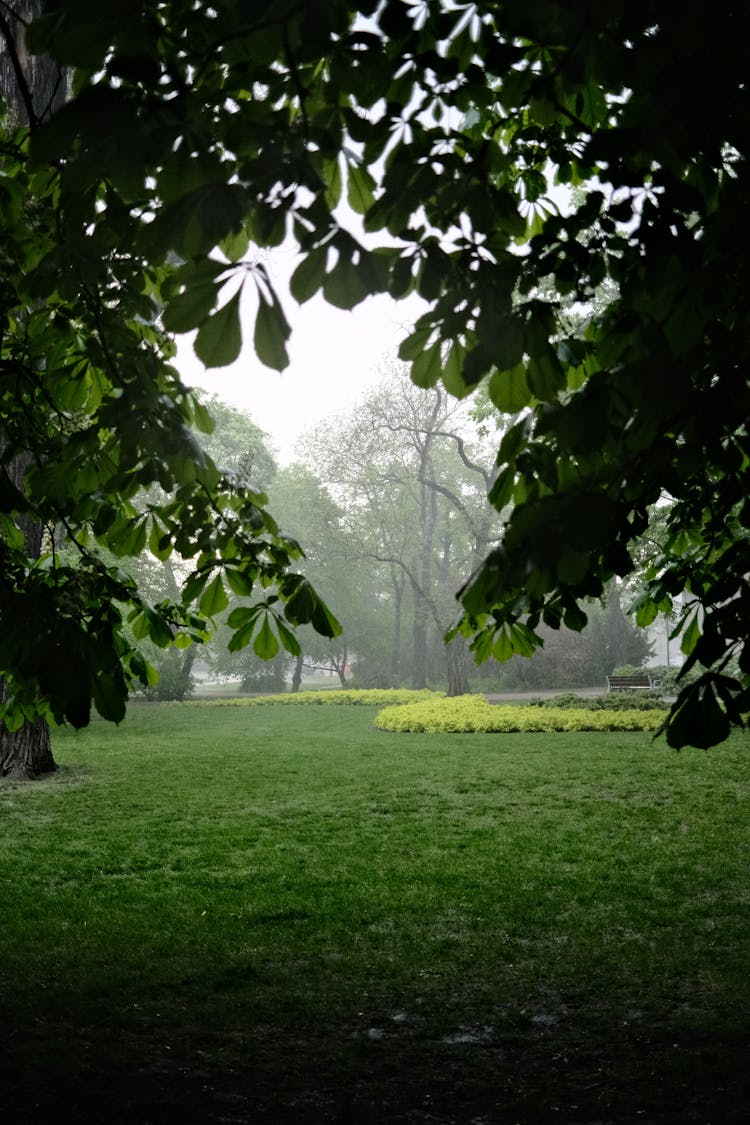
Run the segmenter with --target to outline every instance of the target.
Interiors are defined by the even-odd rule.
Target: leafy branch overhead
[[[80,489],[66,520],[105,534],[123,518],[133,488],[158,480],[176,495],[163,542],[195,549],[196,572],[210,584],[225,563],[253,580],[282,574],[290,558],[261,503],[222,500],[219,543],[203,530],[206,506],[185,496],[216,488],[212,467],[186,451],[192,401],[169,365],[169,344],[159,329],[197,331],[196,350],[207,365],[231,363],[242,347],[240,308],[256,306],[253,345],[263,364],[280,369],[287,363],[288,305],[256,253],[293,238],[300,253],[290,292],[300,302],[320,292],[333,306],[352,308],[372,293],[420,294],[430,305],[400,346],[416,382],[464,396],[486,379],[496,409],[518,416],[502,437],[490,502],[507,514],[502,541],[463,587],[461,628],[479,656],[533,649],[537,623],[581,627],[581,601],[633,570],[633,550],[661,496],[672,498],[666,538],[653,558],[640,604],[640,616],[671,610],[686,591],[697,606],[687,664],[706,668],[701,688],[682,694],[666,736],[715,743],[747,707],[748,455],[748,293],[746,53],[750,16],[743,5],[654,5],[643,0],[594,6],[561,0],[325,2],[239,5],[233,1],[131,0],[100,7],[87,0],[51,0],[27,32],[28,49],[49,54],[74,74],[70,101],[39,127],[7,137],[2,167],[2,203],[11,234],[4,365],[28,386],[44,383],[35,400],[42,436],[10,438],[38,460],[24,493],[43,518],[58,520],[60,464]],[[74,420],[87,411],[95,417],[102,448]],[[562,314],[571,304],[592,314],[582,328]],[[37,360],[51,345],[54,359],[42,378]],[[59,441],[59,415],[77,436]],[[11,521],[18,504],[8,492],[3,506]],[[97,493],[106,495],[105,517],[93,509]]]

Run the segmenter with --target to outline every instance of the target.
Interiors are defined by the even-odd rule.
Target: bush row
[[[325,689],[327,690],[291,692],[247,697],[232,697],[198,701],[201,705],[246,706],[257,706],[274,704],[335,705],[392,705],[407,704],[444,698],[446,693],[428,690],[390,689]]]
[[[586,708],[559,708],[523,705],[519,706],[491,705],[481,696],[463,696],[451,699],[439,699],[398,706],[387,706],[378,713],[374,724],[381,730],[400,732],[459,733],[495,733],[577,731],[656,731],[665,717],[657,710],[590,710]]]
[[[593,697],[582,697],[574,693],[561,694],[547,699],[533,698],[527,701],[528,705],[548,707],[559,709],[583,709],[596,711],[603,710],[614,711],[651,710],[668,711],[669,705],[655,692],[642,690],[638,691],[616,691]]]

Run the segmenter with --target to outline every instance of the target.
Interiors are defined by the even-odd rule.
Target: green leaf
[[[168,621],[156,610],[147,610],[148,628],[148,636],[158,647],[165,648],[172,644],[173,638],[172,630]]]
[[[259,290],[259,306],[255,322],[254,341],[257,356],[265,366],[281,372],[290,364],[286,348],[286,342],[292,332],[279,302],[270,303]]]
[[[148,543],[149,549],[154,556],[161,561],[165,561],[172,554],[172,547],[171,536],[161,528],[155,519],[153,518]]]
[[[510,634],[513,650],[517,654],[526,657],[531,657],[539,646],[539,640],[531,629],[525,625],[520,623],[516,623],[510,626]]]
[[[516,477],[515,465],[511,464],[506,467],[498,475],[488,494],[488,502],[499,512],[510,500],[513,493]]]
[[[333,210],[338,205],[341,195],[342,185],[341,170],[338,154],[332,159],[323,161],[323,178],[326,185],[325,196],[325,201],[329,209]]]
[[[325,637],[332,638],[340,635],[342,631],[340,623],[335,616],[328,608],[324,601],[315,594],[315,608],[311,618],[311,623],[316,632]]]
[[[365,270],[355,263],[351,258],[341,254],[333,269],[326,276],[323,288],[323,293],[326,300],[335,307],[349,311],[375,291],[374,287],[368,283],[368,278]]]
[[[482,664],[493,655],[493,644],[495,636],[494,630],[487,628],[476,634],[470,645],[470,649],[474,654],[474,659],[476,664]],[[453,635],[457,635],[458,629],[453,631]],[[446,639],[450,639],[447,634]]]
[[[197,430],[202,433],[209,435],[214,432],[216,425],[215,421],[207,409],[199,400],[194,398],[192,402],[192,410],[193,422]]]
[[[699,682],[686,688],[680,695],[666,722],[666,735],[668,744],[676,749],[691,746],[707,749],[726,739],[730,733],[731,725],[727,715],[718,702],[711,683]]]
[[[375,202],[373,190],[375,186],[375,181],[366,167],[358,165],[348,165],[348,202],[352,210],[359,214],[364,215]]]
[[[133,634],[136,640],[141,640],[146,638],[149,633],[149,619],[148,614],[145,610],[138,613],[133,619],[131,623]]]
[[[282,595],[286,600],[284,611],[287,620],[294,625],[311,623],[316,631],[325,637],[335,637],[341,633],[341,625],[313,589],[308,580],[299,575],[290,575],[281,586]]]
[[[269,660],[276,656],[279,650],[279,643],[270,626],[268,613],[266,613],[253,643],[253,650],[262,660]]]
[[[242,346],[242,334],[240,320],[240,307],[241,287],[227,303],[203,323],[195,339],[194,347],[196,354],[206,368],[216,368],[230,365],[236,361],[240,354]]]
[[[171,299],[165,307],[162,318],[165,328],[168,332],[183,333],[198,327],[210,313],[216,302],[219,287],[218,283],[213,285],[190,288],[185,292]]]
[[[565,373],[553,349],[549,348],[537,358],[530,358],[527,369],[527,379],[529,387],[535,396],[542,401],[549,401],[554,399],[558,391],[565,387]]]
[[[227,581],[230,588],[237,596],[250,596],[253,592],[255,584],[253,575],[242,570],[232,566],[228,566],[225,572]]]
[[[515,653],[515,649],[510,637],[507,627],[503,626],[501,630],[496,634],[496,638],[492,650],[492,654],[499,662],[503,663],[512,658]]]
[[[466,353],[464,346],[458,341],[454,341],[450,347],[442,373],[442,382],[448,392],[458,398],[462,398],[470,393],[471,388],[467,387],[463,379],[463,363]]]
[[[419,388],[430,388],[436,384],[442,374],[442,357],[441,342],[439,339],[412,362],[411,371],[411,379]]]
[[[698,611],[696,610],[691,619],[681,638],[680,648],[683,654],[687,656],[691,654],[701,636],[701,630]]]
[[[504,316],[493,324],[493,332],[494,338],[485,340],[485,345],[489,351],[496,367],[503,372],[516,368],[521,362],[524,350],[524,328],[518,317]]]
[[[225,609],[228,604],[228,599],[223,584],[221,575],[217,574],[204,591],[199,601],[199,610],[208,617],[211,617]]]
[[[235,653],[246,647],[251,639],[255,628],[256,620],[254,617],[253,620],[243,625],[233,634],[228,643],[227,647],[229,652]]]
[[[520,363],[509,370],[500,372],[495,370],[490,378],[488,390],[491,400],[498,410],[510,414],[516,413],[531,403],[534,397],[529,388],[524,364]]]
[[[588,618],[585,612],[576,604],[567,606],[564,612],[563,619],[565,626],[570,629],[579,632],[584,629],[588,622]]]
[[[647,594],[640,596],[635,605],[635,616],[636,624],[641,628],[646,628],[656,620],[659,611],[657,605]]]
[[[247,233],[244,229],[240,229],[229,234],[219,243],[219,248],[230,262],[236,262],[241,260],[247,252],[249,245],[249,237]]]
[[[433,333],[434,326],[430,318],[422,317],[417,323],[413,331],[399,344],[398,355],[401,360],[408,362],[418,357],[424,350],[427,341]]]
[[[296,657],[302,655],[302,649],[294,633],[290,630],[279,616],[275,614],[275,621],[281,642],[285,649],[290,653]]]
[[[141,553],[146,546],[148,539],[147,518],[145,514],[141,519],[129,521],[125,518],[117,522],[102,539],[117,557],[135,557]]]
[[[255,621],[262,608],[260,605],[249,607],[245,606],[236,608],[228,615],[227,622],[230,627],[235,629]]]
[[[328,253],[328,248],[324,246],[315,248],[300,263],[296,268],[290,280],[290,290],[295,299],[299,304],[303,304],[322,288],[326,279],[326,268]]]

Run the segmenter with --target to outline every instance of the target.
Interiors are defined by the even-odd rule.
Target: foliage
[[[210,705],[221,706],[259,706],[283,704],[296,705],[321,705],[325,706],[356,705],[366,706],[390,704],[404,704],[419,701],[442,698],[445,693],[427,690],[393,689],[354,689],[348,690],[322,689],[247,698],[223,698],[210,701]],[[195,705],[205,705],[203,701]]]
[[[301,553],[297,543],[281,536],[260,492],[222,474],[198,443],[196,431],[210,432],[213,422],[195,395],[181,383],[171,362],[175,348],[161,325],[175,318],[164,306],[165,296],[196,263],[175,260],[168,245],[150,242],[158,227],[138,186],[138,157],[145,138],[135,126],[126,142],[110,73],[92,96],[85,61],[66,57],[63,63],[78,62],[74,100],[57,113],[47,131],[33,112],[26,127],[8,120],[0,138],[0,202],[4,232],[1,288],[2,442],[3,477],[0,492],[0,669],[11,687],[2,717],[10,730],[42,713],[81,726],[88,722],[92,702],[104,718],[121,720],[131,684],[150,686],[154,676],[124,627],[127,618],[136,642],[148,638],[160,648],[202,639],[211,619],[227,605],[227,588],[245,596],[258,587],[264,591],[263,609],[250,623],[242,619],[233,635],[236,645],[275,634],[293,650],[292,626],[309,621],[329,635],[339,628],[306,579],[292,570]],[[178,555],[188,562],[179,594],[151,601],[143,595],[123,561],[146,549],[159,561]],[[85,15],[84,26],[108,36],[114,25],[75,5],[44,18],[62,24]],[[99,34],[78,36],[68,28],[53,37],[64,55],[88,42],[89,62]],[[29,558],[22,528],[28,520],[47,529],[41,558]],[[44,46],[44,20],[27,34],[29,46]],[[56,550],[62,538],[76,549],[76,563],[64,560]],[[221,230],[202,231],[206,252],[221,241]],[[10,26],[3,20],[2,31],[8,53],[15,49]],[[204,275],[221,273],[220,265],[203,262]],[[100,547],[111,553],[116,562],[103,562]],[[123,161],[132,167],[127,189]]]
[[[594,601],[584,604],[588,623],[578,632],[540,624],[534,632],[543,643],[526,658],[513,654],[513,636],[510,630],[506,639],[497,642],[498,651],[509,658],[497,669],[496,679],[499,690],[531,690],[584,687],[605,683],[605,679],[624,658],[639,663],[647,658],[650,648],[644,630],[637,628],[621,611],[619,594],[607,599],[604,606]]]
[[[663,725],[664,715],[656,711],[632,709],[621,710],[605,709],[590,709],[586,706],[573,707],[492,705],[482,697],[473,695],[383,708],[378,714],[374,724],[381,730],[405,732],[454,733],[491,733],[599,731],[656,731]]]
[[[700,672],[696,668],[684,673],[681,665],[652,665],[644,670],[659,684],[660,693],[669,695],[677,694],[683,685],[695,683],[699,678]]]
[[[668,705],[660,697],[659,693],[643,690],[623,691],[610,692],[594,697],[583,697],[573,693],[564,693],[545,699],[532,699],[527,702],[534,706],[549,706],[557,709],[566,708],[615,711],[628,710],[668,710]]]
[[[440,1122],[498,1119],[498,1090],[514,1121],[709,1122],[743,1125],[746,1120],[748,973],[747,879],[748,759],[738,738],[713,753],[664,754],[648,735],[385,735],[372,729],[369,709],[266,708],[252,712],[203,706],[130,704],[125,723],[53,732],[58,779],[31,787],[0,785],[0,987],[4,1000],[3,1032],[13,1046],[0,1054],[0,1113],[7,1122],[197,1120],[235,1119],[260,1125],[430,1117]]]
[[[585,622],[584,601],[635,567],[631,552],[662,492],[672,497],[666,539],[637,604],[637,621],[645,625],[687,589],[695,600],[676,623],[687,665],[706,669],[678,698],[667,734],[672,746],[723,739],[748,702],[747,578],[750,568],[748,325],[747,120],[746,50],[750,13],[745,5],[564,2],[560,0],[478,0],[473,5],[334,0],[249,10],[233,1],[142,0],[101,10],[89,0],[51,0],[28,33],[28,45],[75,69],[72,101],[33,134],[29,166],[25,137],[8,137],[3,162],[3,202],[10,219],[7,365],[23,383],[46,468],[36,468],[23,500],[7,494],[4,570],[13,612],[4,613],[2,667],[13,668],[24,705],[32,709],[38,684],[57,712],[84,722],[92,690],[106,715],[119,716],[129,652],[118,652],[111,598],[135,596],[126,579],[88,567],[56,584],[26,564],[13,541],[13,515],[28,503],[43,517],[90,522],[125,553],[150,536],[178,546],[216,513],[198,486],[217,489],[211,470],[185,450],[183,430],[196,409],[168,369],[153,319],[158,308],[167,331],[196,331],[195,350],[207,365],[230,364],[241,351],[241,303],[254,305],[253,346],[262,363],[282,369],[290,327],[270,272],[256,251],[295,238],[301,254],[290,289],[300,303],[318,292],[337,307],[351,308],[373,293],[420,294],[429,304],[400,347],[415,382],[465,396],[487,376],[494,407],[515,417],[501,439],[491,502],[507,516],[502,540],[463,588],[461,629],[479,660],[535,649],[538,624],[579,629]],[[279,577],[289,556],[257,497],[243,502],[229,534],[198,544],[196,576],[188,592],[208,616],[224,598],[222,568],[239,571],[242,586]],[[177,487],[176,510],[131,524],[130,489],[163,473]],[[34,637],[62,635],[75,660],[47,671],[23,636],[17,590],[34,601]],[[561,315],[562,301],[591,302],[606,278],[611,296],[580,332]],[[336,632],[330,619],[293,585],[280,591],[290,615]],[[143,629],[162,635],[169,620],[196,629],[182,609],[139,610]],[[62,442],[50,423],[81,409],[97,419]],[[106,470],[98,434],[112,434],[113,470]],[[723,674],[722,660],[735,653],[742,679]],[[64,586],[77,611],[64,618],[57,591]],[[41,354],[51,357],[41,383],[53,401],[36,392]],[[67,507],[57,497],[62,479],[74,488]],[[243,548],[230,560],[221,553],[244,534]],[[19,449],[30,447],[17,409]],[[556,192],[586,184],[558,206]],[[280,621],[275,602],[262,621]]]
[[[173,648],[169,648],[154,658],[158,678],[154,684],[145,688],[141,693],[145,699],[156,701],[183,701],[189,698],[194,688],[194,679],[191,673],[191,666],[185,661],[185,653]]]
[[[289,660],[285,654],[276,656],[270,660],[250,659],[251,655],[247,649],[249,658],[245,663],[239,687],[241,691],[258,692],[270,692],[275,693],[283,691]]]

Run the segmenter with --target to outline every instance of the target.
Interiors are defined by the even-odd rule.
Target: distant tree
[[[432,677],[447,680],[451,695],[468,691],[465,647],[460,636],[446,647],[441,639],[455,616],[455,574],[471,572],[489,543],[494,520],[485,498],[493,475],[470,441],[472,429],[466,410],[437,387],[423,391],[409,383],[404,370],[397,367],[390,371],[352,414],[320,428],[304,444],[309,459],[340,500],[350,556],[370,588],[380,583],[383,606],[393,607],[393,651],[402,647],[404,612],[408,609],[411,619],[410,681],[419,689]],[[405,670],[407,662],[399,657],[392,665]]]
[[[307,661],[314,666],[330,667],[343,687],[351,675],[351,667],[355,661],[372,666],[382,664],[387,647],[388,623],[388,607],[384,605],[379,586],[372,583],[370,574],[360,568],[350,540],[344,512],[325,486],[306,465],[295,464],[278,472],[270,491],[271,505],[284,531],[304,544],[306,572],[318,591],[334,605],[342,627],[337,637],[326,638],[309,629],[300,629],[298,635]]]

